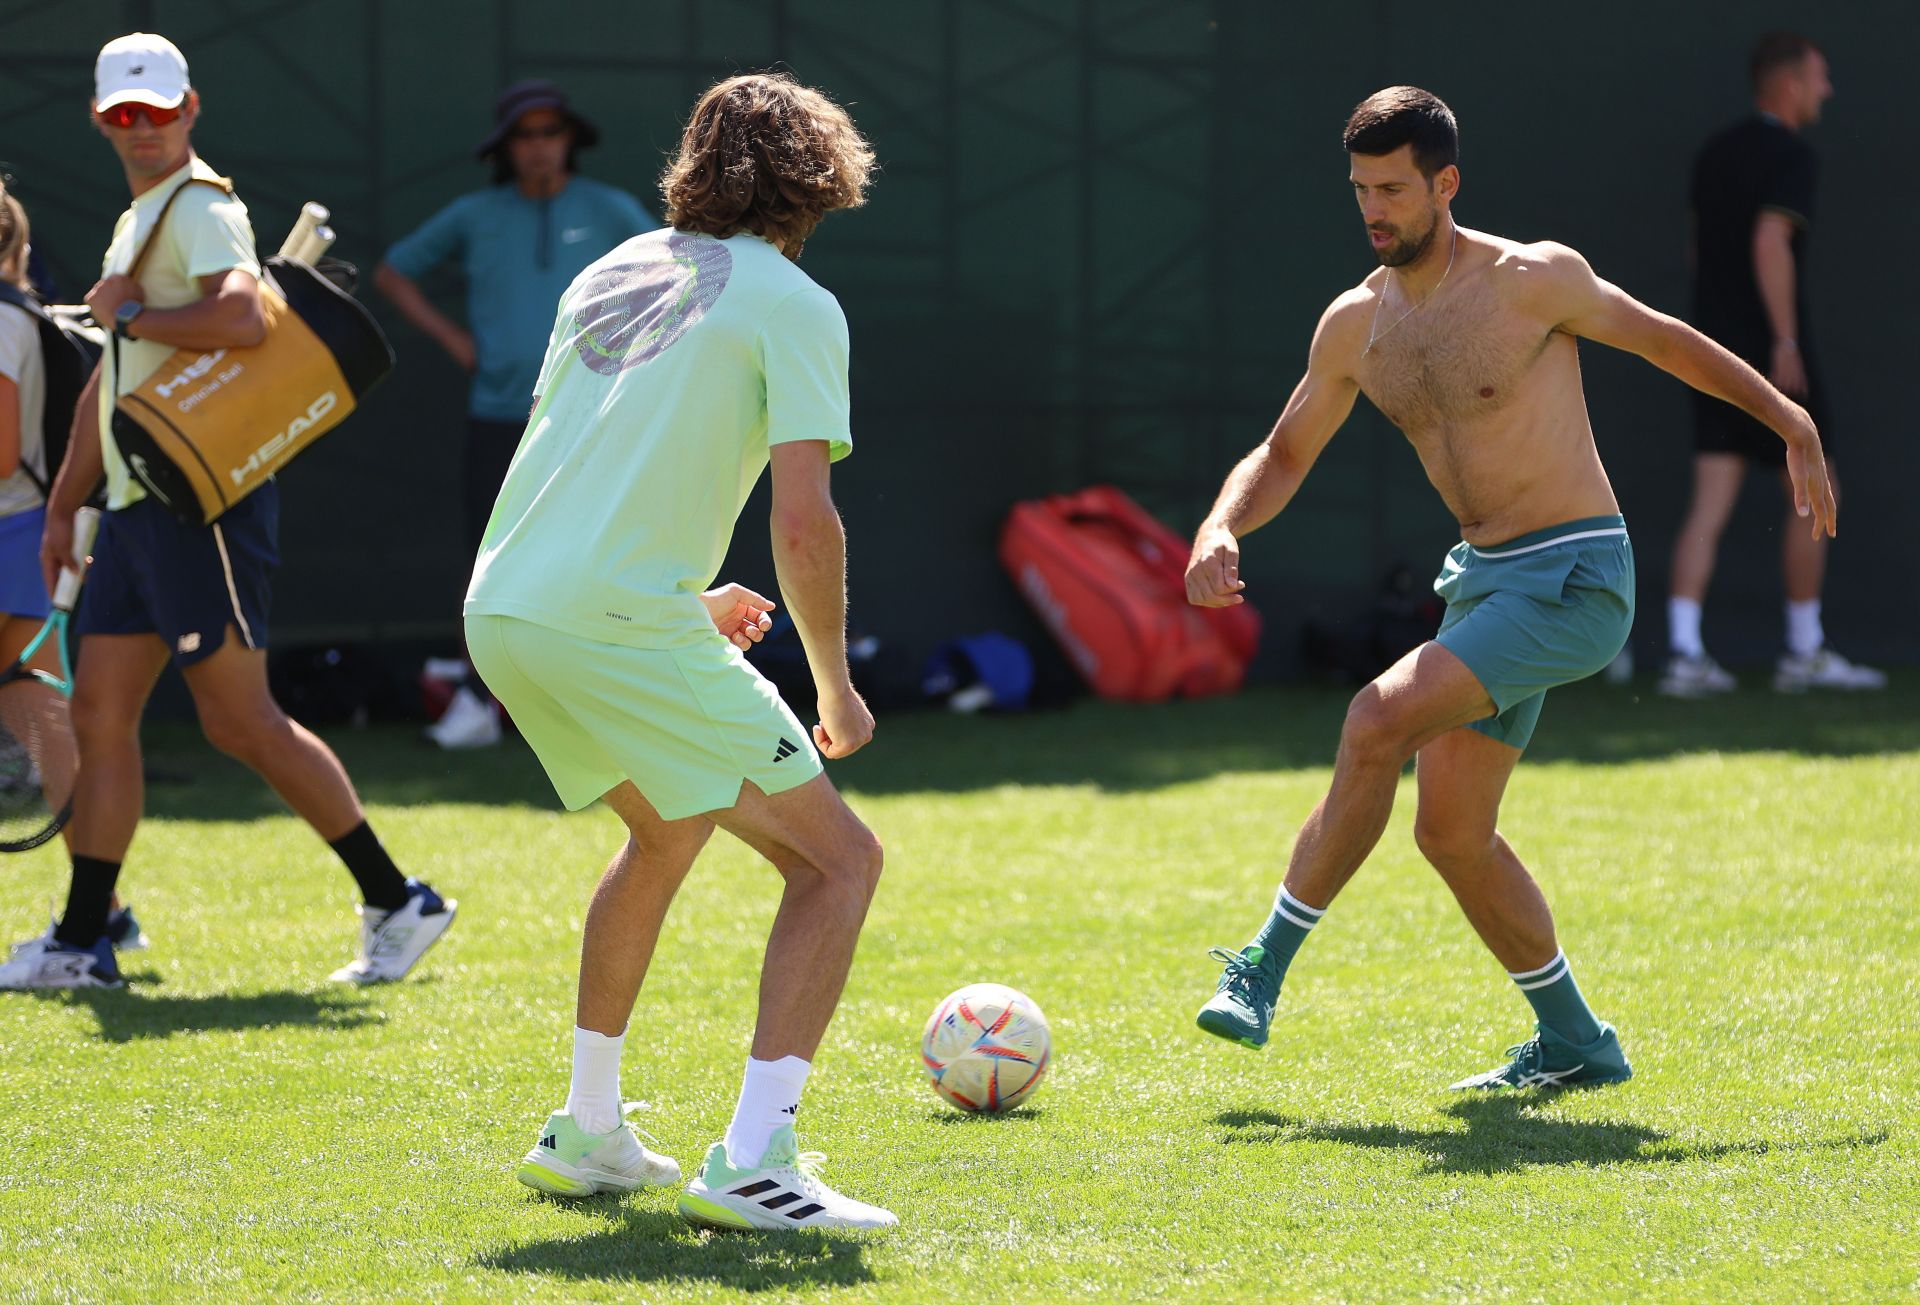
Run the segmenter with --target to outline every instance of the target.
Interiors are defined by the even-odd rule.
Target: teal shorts
[[[672,820],[733,807],[746,780],[770,794],[796,787],[820,775],[823,769],[808,730],[739,649],[717,633],[689,647],[657,650],[594,641],[512,617],[469,613],[465,622],[470,656],[479,674],[537,755],[564,806],[575,811],[629,779],[664,820]]]
[[[1635,608],[1635,562],[1623,517],[1613,515],[1572,521],[1482,549],[1462,541],[1450,551],[1433,589],[1448,604],[1436,641],[1459,658],[1478,679],[1493,702],[1496,714],[1470,727],[1522,750],[1532,738],[1547,690],[1585,678],[1604,668],[1625,647]]]

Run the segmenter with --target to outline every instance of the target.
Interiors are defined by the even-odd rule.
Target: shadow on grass
[[[1030,1122],[1044,1119],[1044,1110],[1029,1106],[1022,1106],[1000,1112],[971,1112],[954,1109],[933,1109],[926,1114],[929,1122],[948,1126],[970,1124],[988,1125],[1011,1122]]]
[[[344,1030],[379,1020],[379,1013],[357,995],[345,992],[288,990],[248,994],[213,994],[194,996],[177,996],[149,992],[151,985],[136,982],[125,990],[77,990],[64,994],[47,994],[48,999],[64,999],[91,1009],[99,1024],[98,1037],[105,1042],[122,1043],[200,1033],[266,1029],[297,1026]]]
[[[750,1292],[855,1286],[875,1280],[864,1260],[865,1244],[858,1236],[811,1231],[713,1233],[694,1230],[676,1213],[653,1208],[637,1208],[612,1197],[569,1207],[600,1216],[609,1226],[587,1235],[533,1242],[481,1255],[474,1261],[481,1268],[558,1278],[620,1282],[711,1283]]]
[[[1485,1095],[1457,1100],[1440,1112],[1467,1125],[1464,1130],[1447,1128],[1419,1129],[1390,1124],[1350,1125],[1315,1123],[1264,1110],[1226,1111],[1212,1121],[1225,1129],[1220,1141],[1233,1145],[1324,1141],[1359,1147],[1416,1151],[1428,1157],[1425,1172],[1492,1174],[1541,1165],[1602,1166],[1621,1164],[1672,1164],[1734,1156],[1878,1146],[1888,1138],[1885,1131],[1807,1143],[1750,1140],[1700,1146],[1668,1145],[1668,1134],[1641,1124],[1614,1121],[1566,1120],[1536,1114],[1532,1103],[1511,1095]]]
[[[855,793],[970,792],[1002,785],[1086,785],[1110,792],[1147,791],[1225,773],[1271,773],[1331,767],[1351,689],[1294,686],[1258,688],[1231,698],[1149,705],[1082,702],[1061,711],[1002,716],[960,716],[933,711],[889,715],[872,747],[832,766],[836,784]],[[1920,676],[1899,675],[1885,693],[1784,696],[1754,689],[1712,700],[1679,703],[1658,697],[1647,682],[1618,688],[1591,681],[1552,692],[1528,761],[1606,764],[1705,752],[1776,751],[1816,756],[1853,756],[1920,751]],[[451,803],[559,811],[552,788],[524,742],[510,735],[500,747],[447,754],[431,746],[411,727],[326,731],[365,799],[388,806]],[[243,820],[286,813],[264,782],[210,748],[192,725],[162,722],[148,729],[149,813],[163,818]]]

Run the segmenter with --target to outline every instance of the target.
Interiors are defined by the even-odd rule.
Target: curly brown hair
[[[844,109],[820,92],[780,72],[734,76],[711,87],[695,104],[676,155],[663,175],[661,187],[668,221],[677,229],[725,238],[746,229],[780,245],[789,258],[797,258],[806,239],[828,211],[861,206],[874,160],[873,152]]]

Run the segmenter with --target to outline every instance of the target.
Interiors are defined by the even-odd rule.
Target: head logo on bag
[[[305,413],[295,417],[286,429],[276,434],[254,451],[244,464],[231,468],[228,473],[235,487],[244,486],[248,478],[273,459],[283,449],[297,441],[301,435],[321,424],[338,403],[338,394],[329,389],[310,404]]]

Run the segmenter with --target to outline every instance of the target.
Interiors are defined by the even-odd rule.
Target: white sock
[[[1700,630],[1701,626],[1702,605],[1699,601],[1680,597],[1670,597],[1668,603],[1669,625],[1669,646],[1674,653],[1684,656],[1695,657],[1703,656],[1705,652]]]
[[[730,1162],[735,1169],[758,1168],[774,1130],[796,1121],[799,1102],[811,1068],[810,1062],[790,1055],[773,1062],[749,1058],[734,1116],[723,1139]]]
[[[1789,651],[1796,656],[1808,656],[1818,651],[1823,644],[1824,637],[1821,619],[1821,601],[1817,599],[1801,602],[1789,601],[1786,605],[1786,638]]]
[[[574,1032],[574,1047],[571,1084],[565,1110],[583,1132],[596,1135],[608,1133],[619,1127],[623,1118],[619,1081],[619,1069],[625,1033],[611,1037],[576,1026]]]

